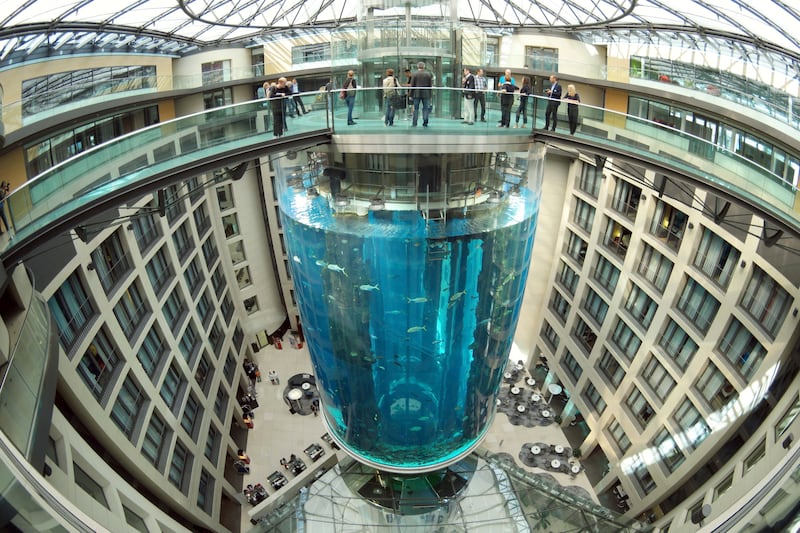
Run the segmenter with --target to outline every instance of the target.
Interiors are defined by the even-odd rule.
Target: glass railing
[[[212,161],[243,160],[242,154],[269,150],[268,143],[276,139],[274,101],[251,101],[245,103],[214,109],[145,128],[91,149],[70,159],[29,181],[10,195],[6,201],[17,236],[9,245],[14,247],[55,228],[54,223],[69,219],[79,212],[127,192],[141,190],[143,194],[155,188],[153,181],[181,170],[207,171]],[[625,153],[692,177],[711,188],[718,188],[754,206],[768,217],[791,227],[797,227],[798,197],[796,188],[768,170],[732,152],[703,139],[659,123],[589,105],[580,105],[578,130],[572,139],[605,152]],[[466,100],[462,89],[432,89],[428,127],[423,127],[422,111],[414,128],[412,105],[396,110],[393,127],[386,126],[382,89],[356,89],[352,114],[356,124],[348,125],[348,108],[338,91],[301,93],[309,113],[301,116],[284,117],[285,133],[277,142],[299,142],[306,136],[334,134],[362,135],[356,141],[362,145],[376,144],[376,152],[388,143],[415,142],[405,138],[400,141],[380,137],[401,134],[431,137],[422,143],[441,143],[441,135],[457,136],[448,140],[448,145],[471,147],[470,136],[482,136],[481,143],[491,149],[491,138],[497,139],[497,151],[509,151],[512,144],[528,144],[531,135],[544,125],[545,97],[532,96],[527,105],[528,122],[516,129],[518,100],[511,106],[510,127],[498,127],[501,114],[498,93],[486,93],[486,122],[464,123],[461,111]],[[567,104],[561,104],[555,138],[568,139]]]
[[[0,380],[0,429],[23,455],[29,456],[33,444],[34,432],[38,425],[36,421],[41,412],[42,388],[50,354],[50,315],[46,304],[33,292],[24,317],[20,318],[21,326],[15,344],[11,350],[9,362],[3,366]]]

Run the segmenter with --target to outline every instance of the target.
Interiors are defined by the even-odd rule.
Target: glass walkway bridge
[[[315,99],[311,113],[288,120],[288,131],[280,137],[273,134],[273,117],[269,103],[257,100],[215,109],[154,125],[90,149],[30,180],[8,197],[7,203],[15,234],[0,255],[5,264],[22,261],[49,238],[79,226],[88,217],[197,174],[225,168],[230,169],[270,152],[305,149],[333,141],[375,151],[425,152],[435,145],[440,152],[449,146],[480,145],[483,151],[523,150],[534,141],[594,155],[601,165],[605,157],[628,161],[693,184],[731,202],[748,205],[775,232],[800,233],[800,199],[796,188],[765,168],[705,140],[666,125],[588,105],[580,105],[581,126],[573,137],[564,130],[554,132],[535,129],[542,124],[546,97],[533,97],[532,129],[500,128],[492,121],[467,125],[457,116],[462,89],[434,89],[434,106],[453,109],[453,118],[442,118],[443,112],[434,113],[428,128],[413,127],[401,109],[393,127],[384,127],[382,111],[367,109],[360,102],[375,102],[374,93],[381,89],[359,89],[356,102],[357,125],[347,125],[345,104],[336,97],[338,93],[305,93],[306,100]],[[363,190],[351,185],[347,192],[351,199],[368,204],[375,195],[374,186]],[[405,199],[420,206],[447,199],[414,194]]]

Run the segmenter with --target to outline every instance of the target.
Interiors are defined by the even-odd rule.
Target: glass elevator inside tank
[[[539,183],[528,153],[408,154],[390,164],[380,164],[388,155],[349,154],[344,162],[328,162],[327,154],[309,152],[305,161],[275,158],[277,192],[297,302],[320,393],[324,420],[334,440],[361,461],[386,471],[412,473],[430,471],[453,463],[474,450],[492,422],[496,398],[513,339],[527,277],[539,203]]]

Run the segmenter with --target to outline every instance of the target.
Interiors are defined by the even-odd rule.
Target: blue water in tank
[[[516,327],[529,265],[538,209],[538,193],[524,188],[518,196],[507,195],[501,204],[475,209],[467,216],[427,222],[419,211],[379,211],[364,215],[336,214],[326,195],[311,198],[290,188],[280,192],[282,222],[302,324],[321,396],[323,415],[332,435],[351,454],[373,466],[394,472],[420,472],[443,467],[470,452],[480,441],[493,419],[497,395]]]

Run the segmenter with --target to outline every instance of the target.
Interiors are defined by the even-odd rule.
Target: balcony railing
[[[288,134],[276,139],[272,131],[275,120],[271,104],[261,101],[252,101],[210,110],[145,128],[88,150],[31,179],[6,198],[16,237],[3,254],[44,232],[53,231],[53,223],[73,217],[79,212],[130,190],[152,191],[160,177],[174,174],[176,169],[202,168],[198,173],[208,170],[209,161],[220,161],[225,154],[232,159],[250,151],[284,143],[296,143],[314,137],[336,135],[338,144],[357,143],[361,149],[425,152],[433,143],[455,151],[472,150],[478,142],[487,153],[526,150],[539,133],[547,98],[531,97],[532,129],[498,128],[496,122],[500,115],[496,104],[490,104],[486,123],[465,124],[461,118],[461,105],[465,100],[461,89],[433,89],[431,118],[428,128],[413,128],[407,109],[395,118],[395,127],[385,127],[381,88],[357,89],[354,115],[359,121],[354,125],[347,125],[347,106],[337,93],[313,92],[300,94],[306,101],[315,100],[320,104],[314,112],[295,118],[287,118]],[[565,129],[544,133],[547,142],[574,141],[589,147],[621,153],[685,174],[707,186],[743,200],[771,219],[800,231],[800,196],[795,188],[770,171],[736,154],[679,130],[640,118],[587,105],[580,105],[582,124],[574,137],[567,135],[565,117],[559,122]],[[688,149],[690,143],[710,144],[711,158],[691,154]],[[496,93],[489,93],[489,102],[495,101]]]

